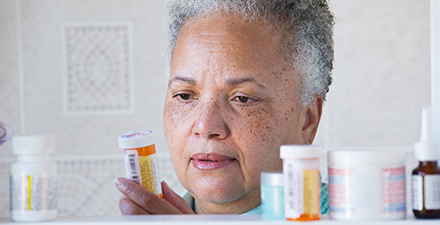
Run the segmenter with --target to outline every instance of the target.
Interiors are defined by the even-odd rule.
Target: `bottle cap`
[[[284,180],[282,171],[273,171],[271,172],[262,172],[261,175],[261,185],[277,187],[281,187],[284,186]]]
[[[319,146],[313,145],[282,145],[280,148],[280,158],[284,159],[295,158],[319,158],[321,155],[321,149]]]
[[[399,164],[406,164],[406,150],[402,148],[388,147],[357,147],[355,148],[345,148],[333,149],[329,150],[328,155],[328,163],[334,165],[343,165],[347,166],[352,165],[354,166],[359,165],[376,165]]]
[[[138,131],[130,132],[120,135],[118,138],[119,148],[126,149],[137,148],[149,146],[155,144],[156,140],[155,135],[152,130],[142,130]]]
[[[12,140],[12,144],[13,154],[20,155],[31,155],[48,154],[53,153],[55,149],[55,145],[54,136],[46,134],[39,135],[26,135],[14,136]]]
[[[425,107],[422,111],[421,132],[420,137],[420,141],[414,144],[414,155],[417,160],[422,161],[436,161],[440,159],[440,149],[438,144],[433,141],[432,136],[431,107]]]

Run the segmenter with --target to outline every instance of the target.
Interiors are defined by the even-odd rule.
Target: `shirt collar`
[[[193,196],[187,191],[185,190],[183,194],[181,196],[192,209],[194,212],[195,210],[195,204]],[[261,215],[262,213],[261,205],[260,205],[255,208],[249,211],[242,214],[243,215]]]

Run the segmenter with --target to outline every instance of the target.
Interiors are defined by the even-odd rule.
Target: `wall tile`
[[[111,23],[83,23],[62,24],[62,43],[64,62],[64,89],[64,112],[67,114],[81,114],[86,115],[95,114],[118,113],[129,113],[134,112],[133,79],[132,68],[132,27],[130,22]]]
[[[329,147],[368,146],[410,146],[418,139],[421,107],[430,105],[429,23],[429,1],[404,0],[383,0],[348,1],[336,0],[332,2],[332,7],[337,19],[335,30],[335,58],[334,83],[331,87],[328,104],[329,110]]]
[[[0,121],[1,121],[11,127],[16,133],[20,133],[20,108],[18,62],[17,24],[16,5],[16,1],[4,0],[0,0]],[[0,158],[12,156],[11,147],[11,143],[10,141],[0,146]]]
[[[117,143],[117,136],[128,131],[143,129],[152,129],[156,131],[158,136],[158,152],[167,152],[162,123],[162,111],[165,89],[164,81],[157,77],[162,77],[162,53],[165,45],[167,28],[166,21],[167,14],[165,5],[165,1],[145,1],[99,0],[89,1],[23,0],[22,8],[23,20],[22,24],[23,32],[23,45],[26,97],[26,112],[27,128],[30,133],[50,133],[56,136],[57,149],[56,154],[61,155],[79,155],[120,154]],[[62,45],[62,25],[66,23],[108,23],[123,21],[131,23],[133,30],[132,43],[133,75],[135,102],[135,113],[120,115],[65,115],[63,108],[64,89],[63,82],[64,67]]]

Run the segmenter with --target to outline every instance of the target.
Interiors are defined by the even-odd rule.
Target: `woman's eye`
[[[190,99],[191,96],[188,94],[179,94],[179,97],[184,100],[186,100]]]
[[[239,101],[241,103],[251,103],[256,101],[257,100],[249,97],[243,96],[237,96],[235,99]]]
[[[177,94],[172,97],[175,98],[177,97],[183,100],[190,100],[191,98],[191,94],[183,93],[179,93],[181,94]]]

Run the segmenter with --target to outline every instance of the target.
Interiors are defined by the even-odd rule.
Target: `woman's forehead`
[[[207,17],[203,17],[186,26],[180,33],[175,48],[171,64],[171,74],[170,81],[176,76],[193,77],[197,81],[197,77],[220,73],[229,77],[228,79],[224,78],[222,80],[230,80],[236,76],[255,79],[260,76],[272,76],[268,73],[275,72],[279,73],[287,67],[289,67],[287,61],[282,53],[280,36],[268,28],[263,24],[251,24],[242,21],[241,17],[237,17],[218,15]]]

